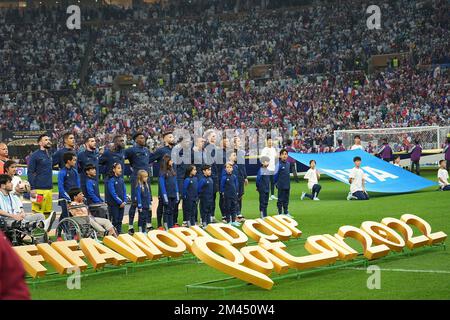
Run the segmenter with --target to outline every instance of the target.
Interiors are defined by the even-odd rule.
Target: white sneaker
[[[49,216],[44,222],[44,229],[47,233],[48,232],[51,230],[52,225],[55,220],[56,216],[56,213],[57,212],[53,211],[49,214]]]
[[[353,197],[351,192],[349,192],[347,198],[348,201],[352,200]]]
[[[274,195],[271,196],[273,200],[278,200],[278,198]]]
[[[317,197],[314,197],[313,200],[315,201],[319,201],[321,200]]]
[[[307,193],[303,192],[302,191],[301,200],[304,200],[306,194]]]
[[[287,217],[292,218],[294,217],[288,213],[289,214],[285,214]]]

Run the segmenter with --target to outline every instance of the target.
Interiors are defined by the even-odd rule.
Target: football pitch
[[[367,285],[368,279],[371,275],[364,266],[325,269],[318,272],[276,280],[273,288],[269,291],[250,285],[224,291],[196,288],[186,289],[186,285],[227,278],[228,276],[189,256],[171,260],[165,263],[148,262],[140,268],[135,268],[127,274],[123,271],[98,273],[94,276],[81,277],[81,289],[68,290],[65,278],[54,282],[38,283],[29,285],[33,299],[176,299],[184,300],[193,299],[225,299],[236,300],[253,299],[257,300],[274,299],[450,299],[450,252],[442,247],[428,250],[419,248],[410,255],[399,255],[391,254],[385,258],[370,263],[379,267],[381,277],[379,289],[369,289]],[[306,191],[306,181],[301,179],[299,184],[292,180],[291,188],[290,213],[299,223],[298,227],[303,233],[300,240],[292,240],[287,243],[288,252],[297,256],[307,255],[303,242],[308,236],[323,234],[335,234],[340,226],[347,225],[360,226],[362,222],[367,220],[378,221],[386,217],[398,218],[405,213],[415,214],[429,222],[433,231],[442,231],[450,235],[450,192],[438,192],[435,187],[408,194],[393,195],[372,193],[370,201],[346,201],[348,186],[328,178],[321,179],[322,190],[319,197],[322,201],[300,200],[301,191]],[[250,181],[245,190],[242,214],[247,218],[257,218],[259,203],[254,181]],[[436,170],[423,171],[423,176],[436,182]],[[269,204],[269,215],[276,214],[276,201],[272,200]],[[355,241],[350,240],[346,241],[360,253],[363,247]],[[152,185],[153,196],[157,194],[157,185]],[[239,284],[239,280],[229,280],[230,283]],[[216,210],[216,217],[221,214]],[[154,218],[153,225],[157,224]]]

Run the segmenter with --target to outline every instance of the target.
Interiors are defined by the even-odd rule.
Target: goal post
[[[403,151],[416,141],[414,140],[419,140],[424,150],[440,149],[446,138],[446,132],[450,132],[450,128],[441,128],[437,126],[426,126],[422,127],[389,128],[366,129],[346,130],[334,130],[334,146],[338,147],[338,141],[342,140],[343,145],[348,149],[353,145],[354,137],[358,134],[361,138],[361,144],[366,148],[370,142],[374,148],[381,146],[383,138],[387,139],[394,152]]]

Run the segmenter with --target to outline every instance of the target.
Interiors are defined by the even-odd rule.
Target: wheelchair
[[[13,246],[31,245],[35,244],[44,243],[48,243],[49,241],[48,235],[46,231],[35,222],[14,221],[8,225],[7,221],[4,217],[0,217],[0,230],[5,234],[7,239],[11,242]]]
[[[84,238],[90,238],[98,240],[98,234],[96,230],[91,226],[89,216],[75,217],[71,214],[71,210],[82,208],[87,208],[90,216],[99,217],[103,217],[108,218],[108,212],[106,206],[106,204],[94,205],[89,206],[85,204],[71,206],[70,207],[68,203],[67,206],[69,217],[64,218],[57,224],[56,231],[56,235],[60,235],[63,240],[78,240]]]

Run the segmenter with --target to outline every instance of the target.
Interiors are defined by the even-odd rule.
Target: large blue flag
[[[293,153],[289,153],[289,156],[307,166],[310,160],[315,160],[317,169],[331,177],[344,183],[349,184],[348,180],[349,172],[354,166],[353,162],[353,158],[357,156],[361,157],[362,161],[361,167],[367,175],[366,186],[366,190],[375,192],[396,193],[410,192],[433,186],[437,186],[437,183],[418,176],[410,172],[378,158],[362,150],[353,150],[344,152],[313,154]]]

